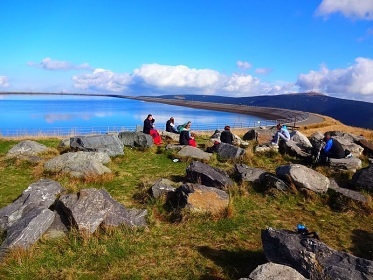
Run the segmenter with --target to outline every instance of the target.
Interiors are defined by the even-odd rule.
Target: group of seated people
[[[348,157],[352,157],[348,150],[344,150],[341,144],[336,140],[332,138],[330,132],[325,132],[323,141],[324,145],[321,146],[317,160],[321,163],[325,163],[330,158],[336,158],[338,159]],[[195,140],[195,134],[191,130],[191,121],[175,127],[174,119],[172,116],[166,123],[166,131],[179,134],[179,145],[189,145],[194,147],[198,146]],[[152,136],[153,140],[156,145],[162,144],[161,138],[154,125],[155,120],[150,113],[144,121],[143,132]],[[271,144],[274,145],[278,145],[280,141],[289,141],[291,137],[286,125],[281,125],[279,122],[276,127],[277,131],[273,137]],[[233,144],[234,140],[234,136],[230,130],[230,126],[226,125],[221,133],[220,140],[222,143]],[[216,143],[217,146],[220,143]]]

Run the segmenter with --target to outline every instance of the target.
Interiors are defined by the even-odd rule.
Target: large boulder
[[[363,148],[364,148],[364,154],[368,155],[369,156],[373,156],[373,143],[368,141],[369,140],[363,139],[360,140],[356,143]]]
[[[168,140],[166,139],[171,139],[172,141],[179,142],[179,137],[181,136],[177,133],[174,133],[166,131],[161,131],[160,136],[165,139]]]
[[[314,149],[314,150],[318,151],[323,142],[324,136],[324,134],[320,132],[316,132],[311,135],[309,139]]]
[[[268,261],[289,266],[295,269],[305,277],[312,279],[317,279],[362,280],[373,279],[373,262],[365,259],[359,258],[344,252],[337,251],[328,247],[327,245],[320,241],[291,231],[279,230],[269,228],[262,231],[261,235],[264,253]]]
[[[278,152],[279,148],[279,146],[277,145],[272,145],[271,143],[267,143],[267,144],[256,145],[254,148],[254,152],[256,153],[261,152],[269,152],[273,151]]]
[[[283,165],[276,168],[276,174],[279,178],[283,178],[285,181],[289,181],[294,184],[298,188],[305,188],[317,192],[321,193],[325,193],[328,189],[330,183],[329,179],[325,176],[305,166],[298,164],[291,164],[287,165]]]
[[[70,148],[80,151],[105,152],[110,156],[114,156],[123,155],[123,148],[124,146],[122,142],[121,142],[116,134],[107,134],[103,135],[99,135],[81,136],[70,137]]]
[[[184,147],[180,149],[180,150],[177,154],[178,157],[183,158],[189,158],[201,160],[209,161],[212,155],[212,154],[205,152],[198,148],[191,146],[184,146]]]
[[[328,162],[328,165],[332,168],[336,170],[345,170],[349,171],[356,172],[356,170],[361,168],[362,164],[361,160],[358,158],[344,158],[340,159],[330,158]]]
[[[161,178],[157,180],[151,188],[150,190],[153,197],[156,198],[157,198],[163,195],[168,195],[166,194],[175,192],[176,188],[174,187],[174,183],[167,179]]]
[[[338,184],[334,179],[330,179],[329,191],[330,190],[331,190],[335,192],[338,196],[342,196],[343,197],[359,203],[366,203],[367,201],[366,197],[360,193],[361,192],[356,191],[341,187]]]
[[[286,183],[275,175],[268,172],[264,172],[266,173],[261,174],[259,179],[260,179],[259,183],[260,182],[262,189],[267,190],[274,188],[279,190],[281,191],[285,191],[290,188],[289,187]]]
[[[309,149],[313,147],[309,139],[304,135],[301,132],[297,131],[292,131],[290,134],[290,140],[294,141],[299,147],[305,149]]]
[[[225,171],[212,167],[209,165],[198,161],[194,161],[186,168],[187,177],[190,181],[195,183],[202,184],[206,186],[213,187],[221,189],[227,188],[233,185],[233,181],[229,177]]]
[[[61,196],[59,200],[60,206],[67,216],[73,226],[77,227],[78,230],[92,235],[100,225],[107,226],[114,226],[125,225],[133,227],[134,226],[142,226],[146,225],[145,217],[147,213],[147,210],[129,209],[125,208],[124,206],[113,199],[108,192],[102,189],[100,190],[92,188],[93,189],[84,189],[80,190],[79,194],[69,194]]]
[[[333,139],[337,140],[342,146],[344,150],[349,150],[354,157],[358,157],[363,153],[364,149],[364,148],[359,145],[354,143],[352,138],[348,136],[341,137],[339,136],[333,136]]]
[[[84,177],[102,175],[106,173],[111,173],[111,170],[102,164],[110,162],[110,158],[107,153],[99,152],[81,152],[66,153],[51,159],[44,164],[44,169],[49,172],[56,173],[66,173],[73,177],[82,178]]]
[[[257,140],[258,136],[258,132],[256,130],[252,129],[250,130],[244,134],[243,139],[244,140],[249,141],[253,140]]]
[[[63,138],[58,145],[57,149],[58,148],[60,150],[66,150],[71,148],[70,145],[70,138]]]
[[[208,212],[214,214],[218,213],[224,210],[228,207],[229,203],[229,195],[225,191],[217,189],[218,188],[203,186],[205,185],[186,183],[188,184],[184,184],[176,190],[176,196],[178,199],[178,205],[181,207],[186,207],[193,211],[198,212]]]
[[[13,248],[17,248],[26,249],[37,241],[51,225],[54,219],[55,213],[52,211],[44,207],[36,206],[29,211],[14,223],[7,229],[7,233],[4,241],[0,247],[0,253],[1,251],[0,257],[4,255],[9,249]]]
[[[242,182],[250,182],[252,183],[259,182],[260,178],[260,174],[261,175],[266,172],[265,170],[258,168],[248,166],[244,164],[235,164],[234,169],[235,176]]]
[[[118,136],[120,140],[123,144],[125,146],[135,147],[135,146],[143,148],[148,148],[154,145],[153,138],[148,134],[146,134],[140,131],[136,132],[129,132],[125,131],[127,132],[119,132]]]
[[[49,148],[44,145],[30,140],[24,140],[15,145],[7,152],[6,156],[10,158],[18,158],[31,161],[32,162],[39,162],[41,158],[37,157],[40,153],[46,152]]]
[[[5,231],[11,226],[24,216],[31,210],[36,207],[48,209],[55,201],[57,197],[65,190],[58,182],[48,179],[42,179],[32,184],[26,189],[22,192],[21,196],[17,198],[14,202],[0,209],[0,232]]]
[[[237,159],[241,157],[245,154],[245,150],[241,148],[230,144],[224,143],[220,143],[218,146],[217,151],[216,151],[219,156],[224,159]]]
[[[283,147],[284,152],[292,156],[299,158],[306,159],[311,158],[312,155],[301,149],[294,141],[290,140],[288,141],[280,141],[280,150],[281,152]]]
[[[247,279],[250,280],[308,280],[296,270],[288,266],[283,265],[270,262],[259,266],[253,271],[251,273]],[[246,278],[241,278],[242,280]]]
[[[371,192],[373,192],[373,164],[370,164],[368,167],[361,169],[354,174],[350,183],[358,189],[362,189]]]

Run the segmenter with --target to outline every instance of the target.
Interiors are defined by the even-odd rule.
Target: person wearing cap
[[[174,119],[172,116],[166,123],[166,131],[168,132],[175,133],[179,133],[175,127],[174,123]]]
[[[143,129],[143,133],[148,134],[150,134],[150,130],[153,129],[154,129],[154,124],[155,120],[151,114],[148,114],[147,118],[144,121]]]
[[[224,128],[224,132],[223,130],[220,137],[220,141],[224,143],[231,144],[233,144],[234,138],[234,137],[230,130],[230,126],[228,125],[227,124]]]

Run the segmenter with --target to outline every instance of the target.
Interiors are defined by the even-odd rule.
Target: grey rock
[[[308,280],[304,276],[294,269],[288,266],[283,265],[270,262],[259,266],[250,274],[248,279],[253,280]]]
[[[364,148],[364,154],[368,155],[369,156],[373,156],[373,143],[368,141],[369,140],[363,139],[362,139],[357,142],[358,145]]]
[[[205,160],[207,161],[211,159],[212,154],[205,152],[198,148],[190,146],[184,146],[177,154],[178,157],[190,158],[194,159]]]
[[[157,180],[153,186],[151,188],[152,197],[157,198],[163,195],[171,192],[175,192],[176,188],[173,186],[174,184],[173,182],[167,179],[162,178],[158,180]]]
[[[104,135],[78,136],[72,137],[70,139],[70,147],[79,151],[83,151],[102,152],[106,153],[110,156],[114,156],[123,155],[123,148],[124,146],[122,142],[121,142],[116,134],[106,134]]]
[[[68,173],[71,177],[75,177],[80,178],[89,176],[94,175],[102,175],[106,173],[111,173],[110,169],[102,164],[110,162],[110,158],[107,153],[99,152],[81,152],[70,153],[66,153],[51,159],[44,164],[44,169],[49,172],[56,173]]]
[[[306,188],[319,193],[325,193],[329,187],[330,183],[329,179],[325,176],[305,166],[297,164],[291,164],[287,165],[283,165],[276,168],[276,174],[279,178],[283,178],[285,181],[289,180],[298,188]]]
[[[179,134],[166,131],[161,131],[160,136],[165,139],[170,139],[176,142],[179,142],[179,137],[181,136]]]
[[[249,141],[253,140],[257,140],[258,136],[258,132],[256,130],[252,129],[250,130],[244,134],[243,139],[244,140]]]
[[[124,225],[130,227],[143,227],[147,225],[146,219],[147,211],[146,209],[129,209],[112,198],[110,194],[105,190],[101,189],[100,191],[105,198],[106,202],[110,205],[109,210],[106,215],[102,223],[103,226],[118,227],[116,226]]]
[[[138,132],[120,132],[118,136],[123,145],[126,146],[135,147],[135,146],[143,148],[148,148],[154,145],[153,140],[151,136],[140,131],[136,131]]]
[[[107,201],[101,191],[93,188],[91,189],[84,189],[80,190],[79,195],[76,200],[74,196],[70,195],[61,196],[60,200],[63,204],[65,213],[68,215],[73,224],[77,227],[79,231],[83,231],[92,234],[98,228],[105,218],[107,213],[110,209],[111,204],[107,202]]]
[[[165,150],[178,150],[178,151],[182,149],[184,146],[185,148],[185,145],[173,144],[167,144],[165,148]]]
[[[230,144],[224,143],[220,143],[217,150],[217,153],[221,158],[226,159],[237,159],[241,157],[245,154],[245,150],[241,148]]]
[[[281,141],[280,144],[280,151],[282,146],[283,145],[285,152],[286,153],[292,156],[305,159],[311,157],[311,154],[308,153],[301,149],[294,141],[290,140],[288,141]]]
[[[296,145],[298,146],[305,149],[308,149],[313,147],[311,143],[307,137],[300,132],[298,131],[292,131],[290,134],[291,138],[289,139],[293,141],[298,144]]]
[[[350,137],[345,137],[333,136],[333,139],[337,140],[342,146],[344,150],[349,150],[354,157],[358,157],[363,153],[364,149],[364,148],[354,143],[352,138]]]
[[[310,139],[309,137],[310,142],[314,148],[314,149],[318,150],[320,147],[322,143],[324,137],[323,133],[319,132],[315,132],[317,133],[313,133],[310,137]]]
[[[227,188],[233,185],[233,181],[229,177],[225,171],[215,168],[214,168],[207,164],[196,161],[194,161],[186,168],[187,177],[190,181],[196,183],[211,187],[219,188],[220,189]]]
[[[278,152],[279,148],[279,146],[277,145],[271,145],[270,143],[268,144],[263,144],[255,146],[254,151],[255,153],[260,152],[265,152],[274,151]]]
[[[54,239],[58,238],[65,237],[69,229],[70,224],[65,214],[63,213],[59,213],[59,211],[54,210],[55,215],[54,219],[52,223],[45,233],[43,238],[50,239]]]
[[[265,190],[273,188],[275,188],[281,191],[286,191],[289,187],[286,183],[275,175],[267,172],[261,174],[259,179],[260,181],[260,183]]]
[[[58,182],[48,179],[42,179],[30,185],[27,189],[23,191],[22,195],[18,198],[12,203],[0,209],[0,232],[5,231],[11,226],[24,216],[35,207],[48,208],[54,203],[58,195],[62,193],[64,189]]]
[[[253,182],[251,183],[258,182],[260,179],[260,175],[266,172],[265,170],[258,168],[248,166],[244,164],[235,164],[234,169],[235,169],[234,172],[240,181]]]
[[[95,232],[100,225],[114,227],[121,225],[125,225],[133,227],[136,226],[143,226],[147,224],[145,218],[147,213],[147,209],[128,209],[124,206],[112,198],[108,192],[102,189],[100,190],[92,188],[93,189],[83,189],[77,194],[67,194],[60,197],[61,208],[67,216],[72,226],[76,227],[80,231],[91,233]]]
[[[0,252],[5,252],[9,249],[17,247],[25,249],[36,242],[44,233],[49,227],[52,223],[54,219],[54,212],[50,210],[43,207],[34,207],[29,211],[20,219],[19,219],[13,224],[8,228],[6,237],[0,248]]]
[[[362,203],[366,203],[367,201],[366,197],[360,193],[360,192],[344,188],[340,187],[337,182],[333,179],[330,179],[330,182],[329,189],[333,191],[342,196],[352,200],[355,201]]]
[[[49,148],[42,144],[40,144],[34,141],[29,140],[25,140],[20,142],[14,146],[7,152],[6,156],[10,158],[12,158],[22,156],[36,156],[48,150],[48,149]]]
[[[362,163],[360,159],[356,158],[346,158],[338,159],[330,158],[328,162],[328,165],[332,168],[336,170],[346,170],[354,172],[362,167]]]
[[[354,174],[350,183],[358,189],[367,190],[365,191],[373,192],[373,165],[371,164],[367,167],[359,170]]]
[[[61,150],[69,149],[71,148],[70,145],[70,138],[65,138],[61,140],[57,148]]]
[[[178,199],[178,205],[181,207],[186,207],[192,211],[199,212],[219,213],[227,208],[229,204],[229,195],[225,191],[217,189],[213,187],[208,187],[203,185],[197,184],[188,184],[184,184],[176,190],[176,195]]]
[[[356,257],[347,253],[334,250],[330,248],[321,241],[298,234],[294,232],[269,228],[262,231],[261,235],[264,253],[268,261],[290,266],[295,269],[305,277],[312,279],[327,279],[350,280],[350,279],[359,280],[373,279],[373,262],[365,259]]]

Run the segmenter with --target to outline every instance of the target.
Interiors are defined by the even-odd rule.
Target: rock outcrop
[[[171,192],[171,193],[175,192],[176,188],[173,186],[174,184],[173,182],[167,179],[162,178],[158,180],[157,180],[151,188],[150,190],[153,197],[156,198],[157,198],[163,195],[166,195]]]
[[[290,133],[291,138],[289,139],[293,141],[297,144],[298,148],[299,147],[304,150],[310,149],[313,147],[309,139],[304,135],[300,132],[298,131],[294,131]]]
[[[229,195],[225,191],[212,187],[208,187],[203,185],[197,184],[192,184],[188,183],[184,184],[176,190],[176,196],[178,200],[178,205],[181,207],[185,207],[195,212],[208,212],[214,214],[218,213],[224,210],[228,207],[229,201]]]
[[[119,132],[118,136],[123,145],[126,146],[135,147],[135,146],[143,148],[147,148],[152,147],[154,143],[152,137],[149,135],[142,132],[130,132],[124,131],[126,132]]]
[[[262,231],[261,237],[265,255],[268,261],[286,265],[295,269],[305,277],[312,279],[317,279],[362,280],[373,279],[373,262],[365,259],[359,258],[344,252],[337,251],[328,247],[327,245],[320,241],[297,233],[283,230],[277,230],[270,228]]]
[[[229,177],[226,172],[217,168],[211,167],[210,165],[196,161],[194,161],[186,168],[187,177],[190,181],[196,183],[204,185],[210,187],[214,187],[220,189],[228,188],[233,185],[233,181]]]
[[[248,166],[244,164],[235,164],[234,169],[234,173],[238,180],[242,182],[250,182],[252,183],[259,182],[260,178],[261,175],[266,172],[265,170],[258,168]]]
[[[216,153],[223,159],[238,159],[244,155],[245,154],[245,150],[241,148],[230,144],[224,143],[220,143],[218,146]]]
[[[362,164],[361,160],[358,158],[346,158],[338,159],[330,158],[328,162],[328,165],[332,168],[336,170],[346,170],[354,172],[356,172],[356,170],[361,168]]]
[[[73,177],[82,178],[84,177],[102,175],[106,173],[111,173],[111,170],[102,164],[112,161],[111,160],[107,153],[99,152],[81,152],[66,153],[51,159],[44,164],[44,169],[49,172],[56,173],[66,173]]]
[[[116,156],[124,154],[123,150],[124,146],[122,142],[119,139],[117,134],[107,134],[103,135],[99,135],[81,136],[70,137],[70,147],[78,151],[95,152],[104,152],[111,156]]]
[[[284,179],[285,181],[289,181],[294,184],[298,188],[304,188],[320,193],[325,193],[328,189],[330,183],[329,179],[325,176],[305,166],[298,164],[290,164],[288,165],[283,165],[276,168],[276,175],[280,178]]]
[[[308,280],[304,276],[294,269],[288,266],[283,265],[270,262],[259,266],[253,271],[251,273],[248,278],[242,278],[239,280],[296,280]]]
[[[207,161],[209,161],[212,155],[212,154],[205,152],[198,148],[191,146],[185,146],[180,149],[181,150],[177,153],[177,157],[182,158],[189,158]]]
[[[47,151],[48,149],[49,148],[44,145],[30,140],[24,140],[15,145],[8,151],[6,156],[9,157],[30,156],[35,156],[39,155],[39,154]]]
[[[357,188],[358,189],[360,189],[368,191],[373,193],[373,164],[370,164],[368,167],[361,169],[355,173],[353,177],[352,176],[351,184]]]

